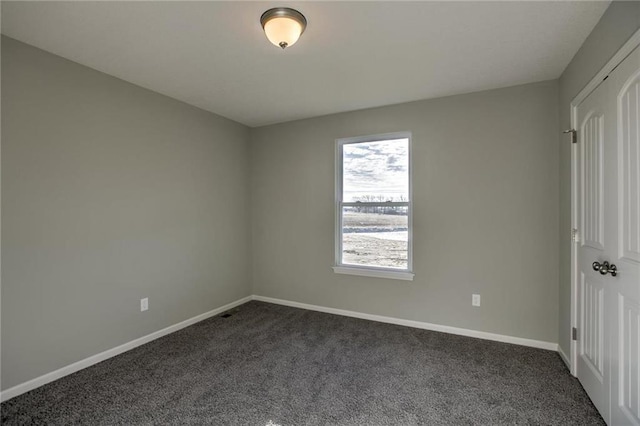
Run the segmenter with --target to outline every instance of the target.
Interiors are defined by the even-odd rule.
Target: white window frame
[[[333,269],[335,273],[362,276],[412,281],[414,277],[413,268],[413,228],[412,161],[412,132],[405,131],[391,133],[336,139],[335,163],[335,265]],[[363,204],[372,206],[406,206],[408,211],[408,218],[407,269],[400,269],[361,265],[342,264],[342,225],[343,207],[363,205],[362,202],[343,202],[343,145],[367,142],[374,142],[397,139],[408,139],[408,192],[409,201],[405,202],[369,202]]]

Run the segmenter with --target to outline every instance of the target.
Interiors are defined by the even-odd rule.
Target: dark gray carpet
[[[85,424],[90,425],[185,424],[248,425],[325,425],[471,425],[530,424],[553,425],[600,425],[604,424],[577,380],[571,377],[558,355],[554,352],[343,317],[251,301],[240,307],[229,318],[215,317],[145,345],[6,402],[2,406],[2,424]]]

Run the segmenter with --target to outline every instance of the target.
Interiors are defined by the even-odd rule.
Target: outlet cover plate
[[[472,306],[479,307],[481,304],[481,296],[478,294],[473,294],[472,297]]]

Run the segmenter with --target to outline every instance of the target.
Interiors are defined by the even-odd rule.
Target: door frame
[[[570,109],[571,129],[577,129],[577,115],[578,107],[622,61],[640,45],[640,29],[638,29],[617,52],[577,95],[570,103]],[[571,327],[578,327],[578,260],[577,245],[580,242],[572,241],[571,246],[570,270],[571,272],[571,307],[570,311],[571,321]],[[571,229],[578,229],[578,172],[577,144],[571,143]],[[570,371],[573,376],[577,376],[577,340],[570,340],[570,354],[569,365]],[[571,337],[571,331],[568,329],[569,333]],[[577,235],[581,239],[582,235]],[[561,230],[563,234],[565,230]]]

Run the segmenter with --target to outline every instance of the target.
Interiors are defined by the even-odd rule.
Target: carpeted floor
[[[135,425],[139,424],[292,425],[502,425],[600,425],[604,423],[577,380],[570,375],[558,355],[554,352],[344,317],[263,303],[254,301],[241,306],[228,318],[217,317],[209,319],[8,401],[2,404],[2,424],[38,424]]]

